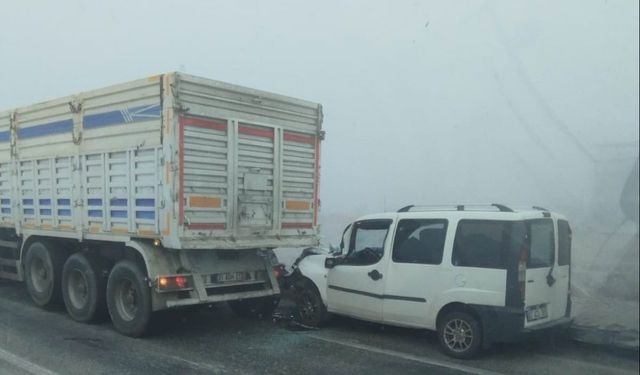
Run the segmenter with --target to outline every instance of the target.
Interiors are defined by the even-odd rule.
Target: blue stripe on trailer
[[[102,210],[88,210],[88,216],[91,217],[102,217]]]
[[[51,205],[51,200],[49,199],[39,199],[39,205],[42,205],[47,206]]]
[[[90,129],[107,126],[147,121],[161,118],[161,108],[160,104],[152,104],[112,111],[88,115],[83,116],[83,129]],[[73,131],[73,119],[64,119],[66,120],[55,121],[17,129],[17,137],[20,139],[25,139],[58,134],[69,133]],[[9,130],[0,132],[0,143],[5,142],[9,142],[11,138],[11,132]]]
[[[91,206],[102,206],[102,199],[96,198],[89,198],[88,201],[88,205]]]
[[[154,207],[155,205],[155,200],[151,198],[140,198],[142,199],[137,199],[135,200],[137,208],[138,207]]]
[[[24,204],[22,205],[33,205],[33,199],[23,199],[22,203]]]
[[[58,215],[61,216],[71,216],[71,210],[69,209],[58,209]]]
[[[125,198],[112,198],[110,201],[110,205],[113,206],[127,206],[127,202],[129,201]]]
[[[57,199],[57,205],[62,206],[70,206],[70,199]]]
[[[4,214],[10,214],[11,212],[11,208],[6,207],[2,207],[1,209],[1,213]]]
[[[0,204],[5,205],[9,205],[11,201],[11,200],[6,198],[2,198],[1,200],[0,198]]]
[[[17,137],[21,139],[31,138],[49,135],[60,134],[64,133],[71,132],[73,128],[73,122],[71,119],[67,119],[38,125],[24,128],[19,128],[17,132]]]
[[[154,220],[155,218],[155,212],[153,211],[136,211],[136,218],[139,219],[147,219]]]
[[[41,209],[39,210],[40,214],[41,215],[50,216],[52,211],[51,209]]]
[[[110,213],[111,217],[116,218],[127,218],[127,211],[123,210],[111,210]]]
[[[24,214],[27,215],[33,215],[34,213],[34,209],[32,208],[25,208],[23,211]]]
[[[83,129],[89,129],[99,128],[101,127],[146,121],[160,118],[161,110],[160,104],[153,104],[129,108],[123,108],[123,109],[88,115],[83,116]]]

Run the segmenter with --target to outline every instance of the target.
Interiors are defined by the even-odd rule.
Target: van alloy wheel
[[[438,337],[441,349],[446,354],[452,357],[460,359],[468,359],[474,357],[481,349],[482,338],[483,334],[480,321],[470,312],[456,311],[451,311],[438,319]]]
[[[444,328],[444,337],[445,343],[450,350],[457,352],[463,352],[470,349],[473,339],[473,331],[470,325],[465,320],[455,319],[454,320],[448,321]]]
[[[327,310],[317,289],[311,282],[307,281],[300,284],[296,289],[295,301],[296,305],[295,311],[296,315],[295,318],[301,324],[313,327],[317,327],[327,320],[328,316]]]
[[[316,315],[319,308],[319,301],[311,294],[312,292],[306,289],[301,293],[300,300],[299,310],[301,318],[305,320],[309,320],[314,319]]]

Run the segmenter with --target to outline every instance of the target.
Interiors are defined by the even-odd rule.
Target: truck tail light
[[[273,273],[275,278],[278,279],[279,279],[284,276],[285,272],[285,266],[282,264],[278,264],[274,266],[273,267]]]
[[[191,275],[168,275],[166,276],[159,276],[156,280],[156,288],[158,292],[169,292],[178,291],[193,290],[193,279]]]

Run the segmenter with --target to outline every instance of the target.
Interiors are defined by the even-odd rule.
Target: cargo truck
[[[116,330],[128,336],[143,336],[153,312],[176,307],[225,301],[240,315],[272,311],[281,291],[273,271],[274,248],[318,245],[318,194],[322,106],[311,102],[180,73],[168,73],[0,113],[0,277],[24,282],[35,304],[45,308],[62,302],[71,318],[81,322],[91,322],[108,313]]]

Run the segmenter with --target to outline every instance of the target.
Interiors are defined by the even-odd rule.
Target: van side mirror
[[[327,257],[325,260],[325,268],[330,269],[334,268],[335,266],[339,264],[337,258],[333,257]]]

